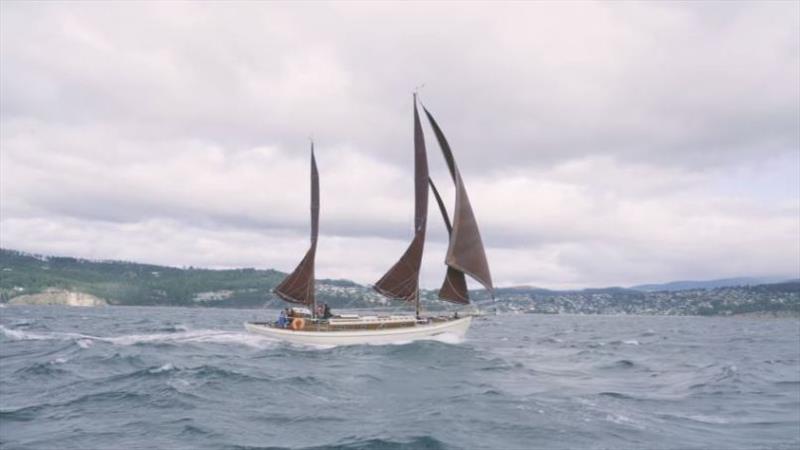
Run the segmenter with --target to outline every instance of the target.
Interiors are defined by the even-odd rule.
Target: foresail
[[[449,246],[445,262],[451,268],[469,275],[479,282],[489,291],[493,292],[493,285],[487,259],[477,223],[461,176],[454,159],[449,145],[442,131],[429,111],[422,106],[430,123],[445,159],[456,189],[455,209]],[[444,293],[440,291],[440,297],[451,294],[444,289],[446,288],[455,290],[455,283],[449,283],[450,270],[443,286]],[[466,282],[464,288],[466,293]]]
[[[425,238],[428,206],[428,166],[424,138],[417,108],[415,94],[414,101],[415,194],[415,233],[412,241],[404,254],[374,286],[375,290],[386,297],[410,301],[415,301],[419,286],[419,276]]]
[[[294,271],[289,275],[274,289],[274,293],[284,300],[288,302],[310,305],[314,303],[315,256],[317,246],[319,222],[319,180],[312,142],[311,151],[311,246],[303,259]]]
[[[468,290],[464,273],[458,270],[448,266],[446,276],[442,286],[439,292],[439,299],[447,301],[462,304],[469,304]],[[449,236],[452,236],[452,227],[446,207],[433,181],[429,177],[429,183],[438,205]]]

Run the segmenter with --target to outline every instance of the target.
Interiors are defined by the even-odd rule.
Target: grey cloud
[[[669,278],[800,272],[791,249],[799,248],[800,132],[800,6],[796,3],[700,3],[460,4],[455,12],[451,4],[301,4],[243,3],[233,7],[185,3],[35,4],[5,2],[0,4],[0,217],[3,246],[81,256],[120,257],[178,265],[292,267],[307,241],[308,135],[315,136],[323,189],[321,271],[368,283],[407,246],[411,225],[411,89],[424,81],[421,97],[446,131],[465,177],[499,282],[567,286],[649,281]],[[445,234],[432,206],[426,284],[437,285]],[[429,160],[436,180],[452,202],[448,176],[429,131]]]
[[[617,154],[627,159],[689,166],[730,163],[743,157],[758,158],[764,151],[787,152],[800,145],[796,125],[799,115],[797,80],[799,76],[797,4],[752,4],[745,7],[691,8],[611,4],[552,5],[536,4],[490,8],[465,4],[456,16],[444,5],[396,7],[343,4],[314,8],[253,5],[231,10],[208,5],[97,7],[5,7],[4,89],[3,115],[43,115],[50,120],[114,120],[122,133],[162,137],[191,136],[232,148],[265,145],[289,146],[311,132],[320,137],[322,146],[350,143],[401,164],[408,141],[408,93],[414,84],[427,81],[429,88],[422,93],[453,138],[464,168],[507,166],[521,160],[546,163],[593,154]]]

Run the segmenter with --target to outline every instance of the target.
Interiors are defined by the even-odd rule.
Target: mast
[[[315,278],[315,258],[318,238],[320,201],[319,198],[319,179],[314,152],[314,144],[313,139],[310,140],[311,164],[311,200],[310,204],[311,224],[311,241],[314,252],[314,260],[312,263],[312,270],[309,284],[312,303],[311,314],[312,312],[312,318],[316,318],[317,312],[317,307],[314,278]]]
[[[374,289],[379,293],[389,298],[415,303],[417,314],[419,314],[419,276],[426,232],[428,203],[428,165],[424,137],[417,108],[416,93],[414,93],[413,101],[414,105],[414,180],[415,204],[414,237],[407,249],[397,262],[391,267],[383,277],[374,284]]]
[[[440,299],[460,303],[468,303],[468,293],[464,274],[469,275],[484,286],[493,298],[493,285],[487,259],[475,216],[462,178],[455,161],[448,142],[439,126],[429,111],[423,106],[424,111],[433,130],[440,148],[444,157],[456,189],[455,207],[452,227],[448,226],[450,237],[449,245],[445,262],[448,267],[448,272],[439,295]],[[448,216],[440,197],[432,182],[429,182],[436,196],[446,224],[449,225]]]
[[[314,153],[314,145],[312,140],[311,145],[311,205],[310,209],[311,217],[311,245],[305,256],[293,272],[286,277],[274,290],[275,295],[288,302],[306,305],[312,307],[312,317],[316,317],[316,302],[314,285],[315,273],[315,258],[318,238],[320,201],[319,196],[319,178]]]

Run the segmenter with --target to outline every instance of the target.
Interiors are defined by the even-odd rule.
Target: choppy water
[[[0,309],[0,447],[7,449],[250,449],[261,448],[426,449],[633,448],[794,449],[800,447],[800,322],[796,320],[616,316],[498,316],[475,321],[465,342],[421,342],[398,345],[321,348],[290,346],[243,332],[242,323],[258,312],[213,309],[8,307]]]

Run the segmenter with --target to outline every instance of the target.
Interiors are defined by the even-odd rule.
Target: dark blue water
[[[792,319],[750,319],[624,316],[560,316],[538,315],[497,316],[475,321],[464,343],[420,342],[399,345],[311,348],[276,343],[244,332],[241,324],[259,312],[240,310],[112,307],[95,309],[10,306],[0,310],[0,447],[7,449],[253,449],[257,448],[432,449],[582,449],[586,448],[687,449],[796,449],[800,444],[800,322]]]

